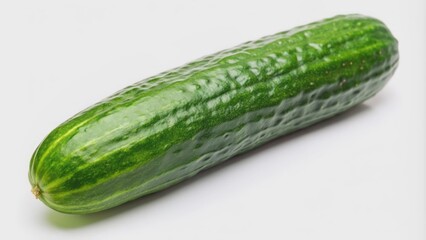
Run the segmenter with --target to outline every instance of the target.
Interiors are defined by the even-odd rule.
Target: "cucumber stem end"
[[[34,186],[33,187],[31,191],[34,195],[37,200],[40,196],[41,194],[41,192],[40,188],[36,185]]]

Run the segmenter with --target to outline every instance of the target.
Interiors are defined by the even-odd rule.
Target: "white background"
[[[89,1],[85,0],[63,1],[14,1],[1,0],[0,5],[0,46],[1,162],[0,201],[1,239],[329,239],[425,239],[425,165],[426,25],[426,4],[423,0],[387,1],[360,0],[346,1],[333,0],[323,1],[218,1]],[[126,86],[139,80],[213,52],[313,21],[344,13],[360,13],[376,17],[384,21],[400,41],[400,66],[388,85],[377,96],[344,115],[278,140],[234,159],[171,189],[102,213],[86,216],[64,215],[49,209],[31,195],[27,174],[30,156],[35,148],[48,132],[75,113]]]

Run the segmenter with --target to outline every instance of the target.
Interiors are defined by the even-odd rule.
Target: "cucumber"
[[[60,212],[82,214],[101,211],[166,188],[239,154],[280,136],[308,126],[347,110],[373,96],[383,87],[394,72],[398,63],[398,43],[384,24],[376,19],[359,15],[341,15],[248,42],[231,49],[222,51],[141,81],[122,90],[72,117],[52,131],[36,149],[31,159],[29,175],[33,193],[48,206]]]

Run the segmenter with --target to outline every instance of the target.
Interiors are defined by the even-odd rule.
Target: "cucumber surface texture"
[[[101,211],[166,188],[237,155],[278,137],[313,124],[347,110],[373,96],[383,87],[394,72],[398,64],[398,42],[382,22],[373,18],[359,15],[341,15],[249,42],[202,58],[182,66],[138,82],[77,114],[53,130],[37,148],[31,159],[29,175],[33,193],[48,206],[60,212],[82,214]]]

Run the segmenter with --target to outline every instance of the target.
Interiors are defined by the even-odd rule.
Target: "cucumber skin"
[[[384,24],[375,19],[359,15],[344,15],[324,20],[266,37],[205,57],[183,66],[144,80],[128,87],[76,115],[53,130],[37,148],[31,159],[29,177],[32,186],[40,192],[39,198],[48,206],[60,212],[83,214],[104,210],[168,187],[194,175],[203,170],[275,138],[313,124],[342,112],[364,101],[377,93],[393,74],[398,64],[398,43]]]

